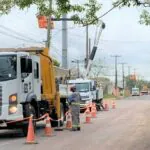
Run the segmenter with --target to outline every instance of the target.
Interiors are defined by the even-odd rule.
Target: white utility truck
[[[47,48],[20,48],[16,49],[10,48],[12,49],[0,49],[0,129],[5,128],[18,128],[18,126],[22,128],[24,135],[27,135],[28,125],[28,121],[24,121],[16,122],[15,121],[24,119],[32,115],[36,119],[42,116],[47,112],[53,119],[57,120],[58,118],[62,118],[61,124],[63,123],[64,115],[67,110],[66,99],[66,94],[62,97],[56,87],[55,78],[54,68],[52,59],[49,55]],[[58,122],[52,122],[51,121],[52,125],[57,125]],[[11,121],[14,123],[8,123]],[[35,121],[33,125],[36,125]]]

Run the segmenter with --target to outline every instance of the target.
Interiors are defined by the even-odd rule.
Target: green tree
[[[9,13],[13,7],[19,7],[17,8],[24,10],[22,9],[28,8],[32,5],[36,5],[37,7],[38,14],[47,16],[52,15],[56,17],[57,18],[61,17],[64,13],[70,13],[74,15],[70,16],[73,18],[76,23],[80,23],[84,25],[89,23],[96,24],[98,19],[96,14],[101,8],[101,4],[96,0],[86,0],[86,2],[82,4],[75,3],[73,4],[71,0],[53,0],[53,6],[51,11],[49,8],[49,4],[51,0],[0,0],[0,13],[1,15]]]
[[[135,7],[143,6],[143,12],[141,13],[140,17],[140,21],[139,21],[141,24],[150,25],[150,10],[149,12],[146,8],[145,10],[144,8],[149,7],[150,7],[150,2],[149,4],[145,2],[142,0],[118,0],[112,4],[115,6],[118,6],[119,4],[119,7],[129,6],[127,7],[137,6]]]

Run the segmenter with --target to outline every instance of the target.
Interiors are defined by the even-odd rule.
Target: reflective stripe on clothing
[[[75,128],[76,127],[80,127],[80,125],[73,125],[71,126]]]
[[[80,103],[78,103],[72,102],[71,105],[80,105]]]

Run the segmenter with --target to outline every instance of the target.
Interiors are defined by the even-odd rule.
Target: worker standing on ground
[[[72,117],[72,131],[80,131],[80,102],[81,98],[79,93],[77,92],[76,91],[76,86],[72,86],[70,90],[71,90],[72,94],[70,95],[68,101],[69,101]]]

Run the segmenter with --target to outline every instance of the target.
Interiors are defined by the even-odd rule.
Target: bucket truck
[[[68,83],[70,85],[74,84],[75,85],[77,90],[80,94],[81,96],[81,100],[80,104],[81,110],[83,107],[84,109],[87,104],[94,102],[97,104],[97,109],[100,110],[100,102],[102,101],[103,97],[103,90],[101,85],[98,86],[96,82],[97,81],[92,80],[88,78],[89,76],[90,71],[92,66],[92,63],[94,59],[97,49],[98,45],[102,32],[105,27],[105,24],[102,22],[100,22],[99,31],[97,27],[97,29],[95,37],[95,40],[93,48],[89,58],[88,63],[86,70],[84,74],[84,78],[81,78],[73,80],[69,80]]]

